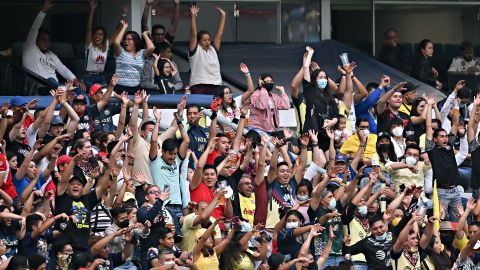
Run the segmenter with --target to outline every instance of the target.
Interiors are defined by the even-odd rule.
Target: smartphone
[[[167,183],[166,185],[165,183],[163,191],[165,192],[169,192],[170,191],[170,187]]]
[[[261,234],[261,236],[265,241],[269,242],[273,239],[272,238],[266,231],[262,230],[260,234]]]

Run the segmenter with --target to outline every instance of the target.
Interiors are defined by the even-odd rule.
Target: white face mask
[[[298,222],[287,222],[286,224],[286,228],[289,229],[293,229],[298,228],[298,224],[299,226]]]
[[[118,160],[116,160],[116,164],[120,167],[123,167],[124,165],[124,160],[120,159]]]
[[[370,134],[368,129],[364,129],[366,130],[361,130],[359,131],[359,135],[362,137],[368,137],[369,133]]]
[[[174,265],[175,263],[175,261],[167,261],[162,263],[164,264],[162,265]]]
[[[392,129],[392,133],[395,137],[399,137],[403,136],[403,129],[404,131],[403,127],[396,127]]]
[[[410,166],[413,166],[417,163],[417,159],[416,158],[411,156],[407,156],[405,159],[405,163]]]

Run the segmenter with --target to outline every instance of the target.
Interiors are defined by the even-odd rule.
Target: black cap
[[[420,85],[416,85],[410,82],[407,82],[404,87],[405,89],[400,91],[403,94],[405,94],[412,91],[416,90]]]
[[[387,132],[380,132],[377,136],[377,141],[378,141],[383,138],[391,139],[389,138],[391,138],[391,134]]]

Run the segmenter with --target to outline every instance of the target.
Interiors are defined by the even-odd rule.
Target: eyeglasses
[[[358,126],[358,129],[363,130],[369,129],[371,127],[367,126]]]
[[[148,194],[159,194],[162,192],[160,190],[157,190],[153,191],[149,191]]]

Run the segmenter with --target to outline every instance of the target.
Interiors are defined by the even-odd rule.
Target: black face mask
[[[390,144],[379,144],[379,149],[380,147],[381,152],[386,152],[390,150]]]
[[[125,220],[119,223],[121,224],[117,225],[120,227],[118,228],[125,228],[129,227],[129,220],[127,219]]]
[[[272,91],[274,85],[273,81],[272,83],[268,83],[266,81],[263,85],[263,86],[268,92]]]

